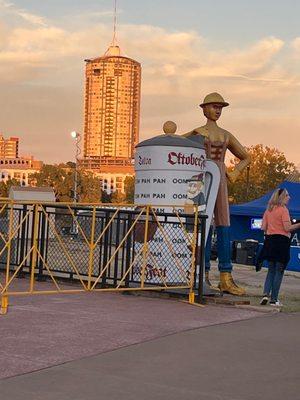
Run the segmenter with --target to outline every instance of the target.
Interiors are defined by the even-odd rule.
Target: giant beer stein
[[[198,210],[208,216],[207,223],[209,227],[211,221],[220,180],[220,173],[216,164],[212,160],[207,160],[203,143],[198,136],[196,141],[175,135],[176,123],[169,121],[163,125],[165,134],[143,141],[136,146],[135,161],[135,205],[153,205],[158,213],[172,212],[172,205],[176,206],[177,213],[185,213],[189,207],[194,211],[194,204],[198,205]],[[162,246],[162,250],[157,251],[158,243],[162,243],[164,239],[158,229],[149,243],[151,258],[155,258],[156,264],[169,266],[172,261],[168,256],[168,246]],[[177,251],[178,258],[191,255],[187,249],[187,245],[183,239],[184,234],[182,231],[182,245],[181,251]],[[165,279],[169,282],[173,280],[171,274],[163,268]],[[174,228],[174,236],[180,241],[180,236]],[[172,229],[168,230],[168,235],[172,242]],[[154,277],[148,274],[148,281],[153,282]],[[206,241],[208,233],[206,228]]]

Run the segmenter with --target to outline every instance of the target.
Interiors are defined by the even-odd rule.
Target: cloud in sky
[[[2,9],[2,11],[6,11],[7,14],[12,16],[14,17],[18,17],[26,22],[30,23],[30,24],[42,26],[47,26],[46,19],[38,15],[32,14],[23,9],[17,7],[14,3],[6,1],[7,0],[0,0],[0,9]]]
[[[294,52],[293,54],[295,58],[300,58],[300,37],[298,37],[294,39],[291,44],[291,47]]]
[[[175,118],[181,132],[205,123],[197,106],[207,92],[218,90],[230,101],[231,109],[225,109],[220,125],[236,133],[242,142],[248,145],[262,142],[277,147],[286,153],[289,158],[296,162],[299,157],[295,146],[300,126],[300,120],[297,103],[300,99],[298,91],[300,82],[300,37],[287,44],[282,39],[273,36],[265,37],[246,47],[224,49],[221,42],[213,46],[209,39],[202,37],[195,31],[170,31],[151,25],[126,25],[119,26],[118,36],[121,47],[127,55],[141,62],[143,69],[141,139],[159,133],[165,119]],[[104,53],[112,39],[111,26],[106,23],[107,12],[99,13],[95,22],[95,16],[86,14],[81,26],[74,27],[74,18],[65,16],[62,24],[52,22],[38,15],[32,14],[6,1],[0,0],[0,106],[6,110],[0,129],[7,135],[19,134],[22,139],[21,146],[27,153],[34,152],[36,157],[49,161],[69,160],[74,156],[71,140],[62,150],[56,145],[68,131],[82,127],[84,58],[95,57]],[[37,144],[40,137],[44,139]]]

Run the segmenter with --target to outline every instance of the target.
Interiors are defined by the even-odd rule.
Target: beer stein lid
[[[171,135],[167,134],[163,134],[158,136],[145,140],[139,143],[136,148],[147,146],[171,146],[191,148],[204,149],[204,138],[200,135],[196,135],[193,139],[173,134]]]

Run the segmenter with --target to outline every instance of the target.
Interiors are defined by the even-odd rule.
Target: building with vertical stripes
[[[82,166],[99,173],[133,173],[134,150],[139,138],[141,79],[141,65],[136,61],[121,54],[119,46],[111,45],[103,56],[93,59],[86,59],[84,115],[84,141]]]
[[[11,159],[18,158],[19,144],[19,138],[17,137],[10,137],[9,139],[5,139],[3,135],[4,134],[0,134],[0,158],[9,158]]]

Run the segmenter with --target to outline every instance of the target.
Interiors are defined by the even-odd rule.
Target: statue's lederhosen
[[[225,160],[225,156],[229,141],[229,138],[226,134],[224,141],[212,141],[207,137],[198,132],[198,130],[195,130],[183,135],[188,138],[195,136],[201,136],[204,140],[204,144],[207,158],[212,160],[216,163],[219,168],[220,172],[220,183],[215,206],[214,213],[214,218],[215,226],[223,226],[227,227],[230,226],[230,218],[228,196],[227,180],[226,171]]]
[[[230,218],[228,196],[227,179],[226,175],[225,156],[228,144],[228,137],[226,137],[224,142],[220,141],[211,141],[209,138],[205,137],[205,142],[204,142],[206,153],[207,158],[212,160],[216,163],[219,168],[220,172],[220,183],[215,206],[214,213],[214,221],[216,226],[230,226]]]

